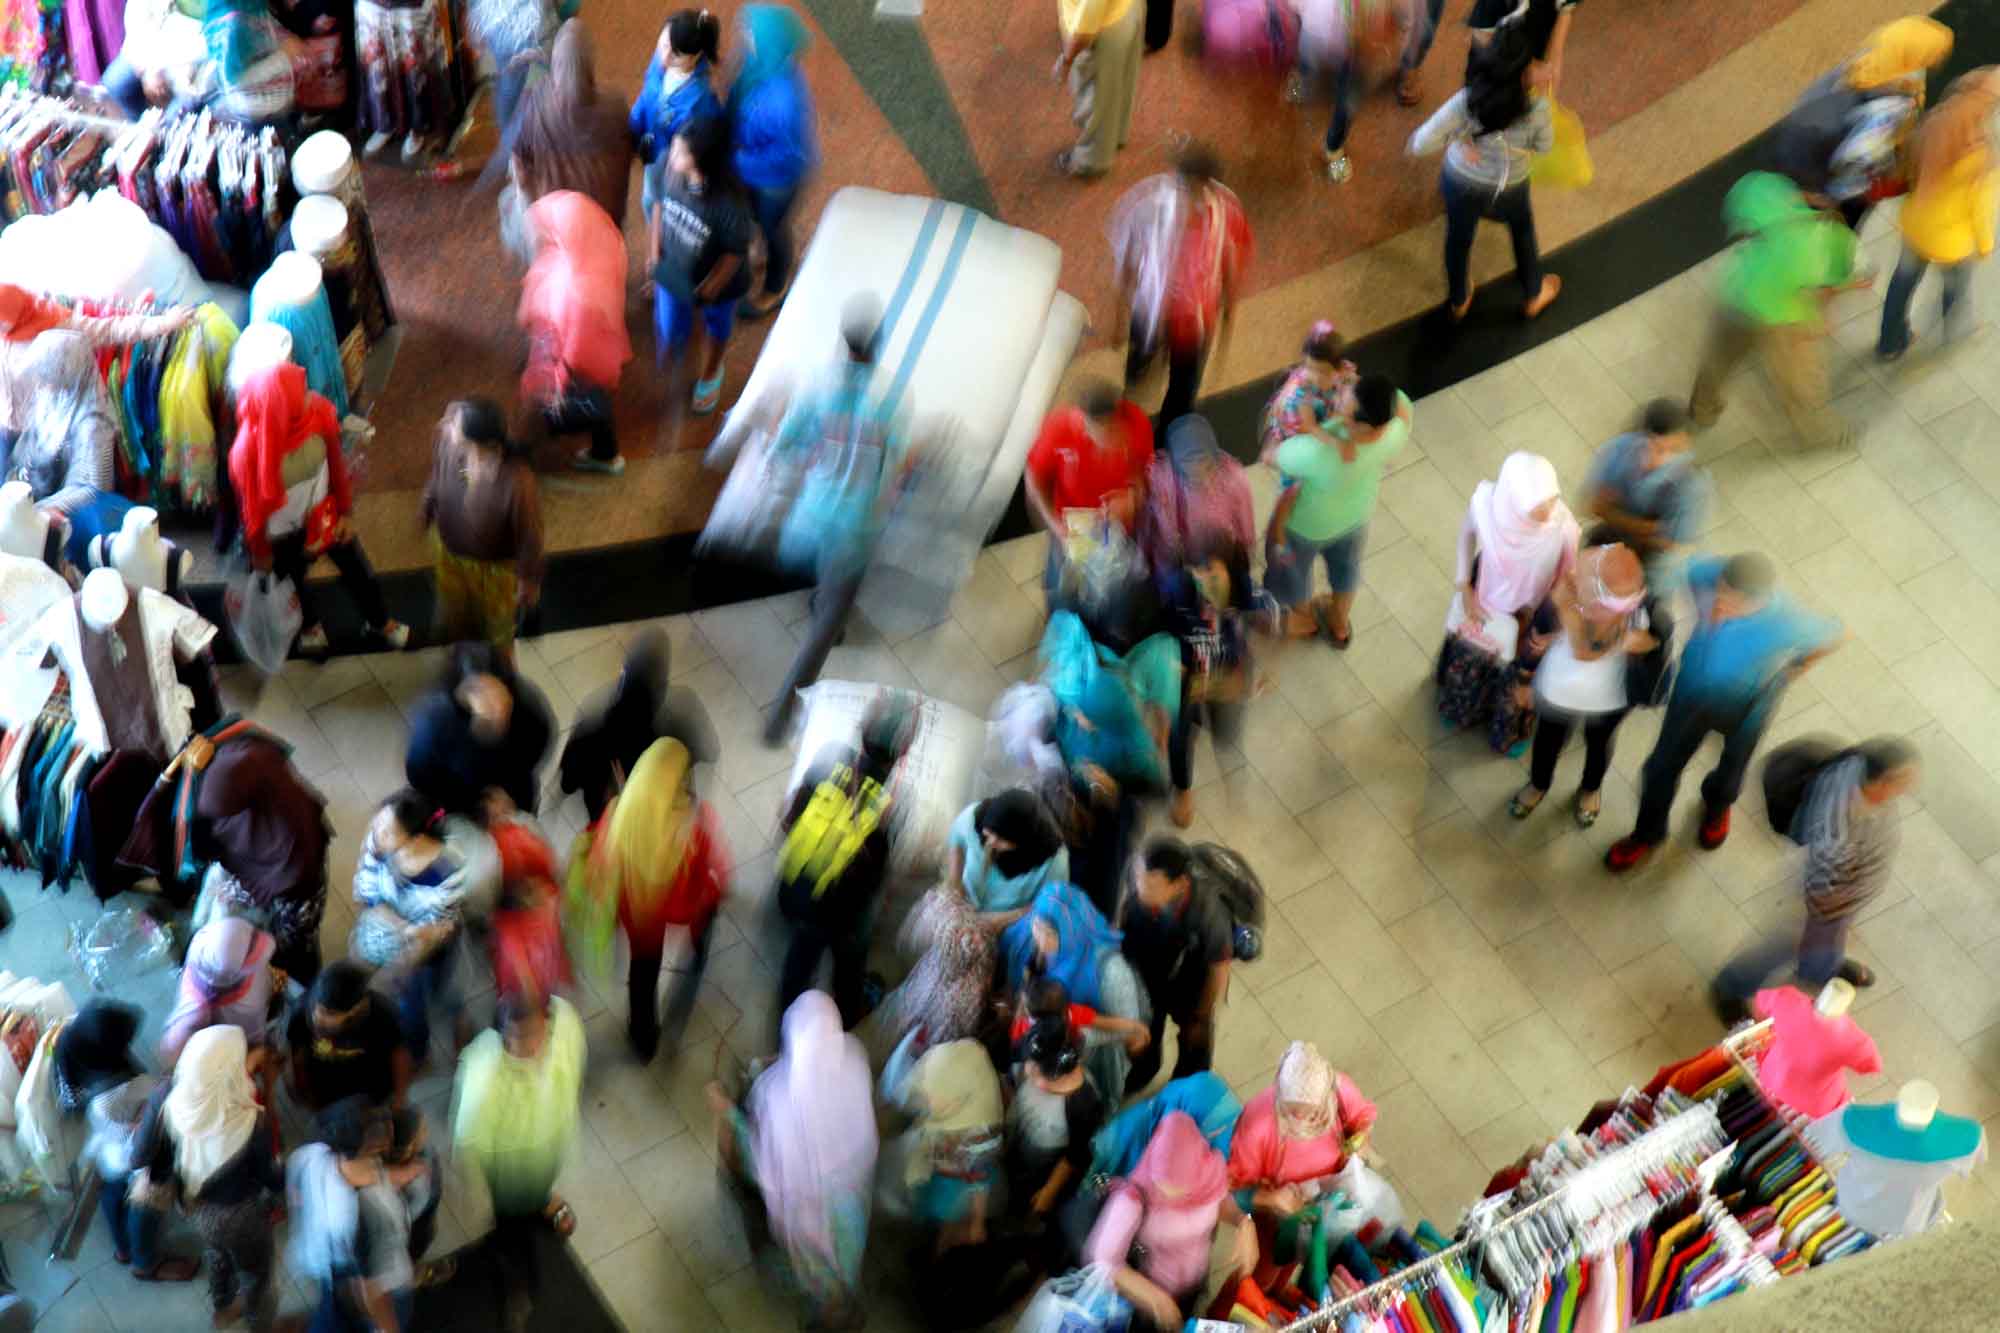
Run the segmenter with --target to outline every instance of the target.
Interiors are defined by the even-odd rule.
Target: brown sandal
[[[160,1259],[150,1271],[142,1273],[135,1270],[132,1275],[137,1281],[157,1283],[177,1283],[191,1281],[200,1271],[199,1261],[190,1257],[179,1256]]]
[[[574,1234],[577,1223],[577,1218],[574,1210],[567,1201],[557,1201],[545,1210],[544,1215],[550,1226],[558,1235],[566,1238]]]

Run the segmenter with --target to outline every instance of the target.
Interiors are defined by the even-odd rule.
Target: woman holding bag
[[[1671,636],[1664,608],[1650,595],[1638,557],[1624,545],[1603,545],[1584,553],[1569,573],[1558,581],[1549,599],[1560,627],[1536,671],[1534,685],[1538,723],[1533,743],[1530,781],[1510,800],[1509,814],[1523,820],[1540,805],[1552,783],[1557,761],[1574,725],[1583,725],[1586,754],[1573,814],[1579,827],[1592,827],[1601,811],[1601,784],[1609,765],[1615,731],[1632,706],[1651,702],[1665,668],[1666,646]]]
[[[1229,1172],[1222,1154],[1214,1149],[1191,1117],[1178,1110],[1167,1115],[1156,1130],[1136,1170],[1112,1186],[1086,1244],[1085,1262],[1110,1268],[1114,1285],[1148,1326],[1162,1330],[1179,1329],[1191,1303],[1199,1297],[1206,1283],[1215,1230],[1225,1223],[1236,1227],[1233,1261],[1237,1274],[1250,1272],[1258,1261],[1257,1235],[1229,1194]],[[1133,1245],[1142,1247],[1135,1266]]]

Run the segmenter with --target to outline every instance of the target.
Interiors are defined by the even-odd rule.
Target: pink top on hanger
[[[1791,986],[1758,991],[1753,1004],[1755,1015],[1773,1020],[1773,1043],[1758,1066],[1758,1076],[1766,1091],[1780,1102],[1815,1120],[1845,1105],[1851,1099],[1842,1072],[1849,1069],[1864,1075],[1880,1073],[1882,1066],[1875,1043],[1847,1013],[1831,1020],[1817,1013],[1812,999]]]

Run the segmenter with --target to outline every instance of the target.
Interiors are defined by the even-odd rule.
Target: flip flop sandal
[[[574,1208],[565,1201],[554,1209],[546,1211],[544,1215],[548,1224],[559,1236],[567,1237],[573,1234],[576,1228],[577,1220]]]
[[[1323,605],[1317,603],[1313,604],[1313,615],[1318,628],[1335,650],[1344,651],[1350,646],[1352,639],[1352,630],[1344,637],[1335,634],[1332,625],[1332,620],[1329,609]]]

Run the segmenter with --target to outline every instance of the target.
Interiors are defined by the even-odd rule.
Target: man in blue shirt
[[[1742,554],[1726,560],[1712,556],[1691,562],[1687,577],[1698,615],[1681,659],[1657,743],[1642,768],[1640,809],[1634,831],[1608,850],[1605,865],[1616,873],[1640,866],[1665,836],[1681,773],[1711,731],[1725,737],[1722,757],[1703,785],[1704,812],[1698,839],[1704,850],[1719,847],[1729,834],[1730,808],[1739,794],[1747,765],[1771,717],[1783,687],[1840,644],[1843,633],[1838,623],[1806,612],[1774,589],[1775,567],[1761,554]]]
[[[1658,558],[1692,542],[1698,533],[1707,497],[1706,476],[1693,466],[1687,409],[1677,400],[1659,399],[1646,406],[1638,429],[1618,436],[1599,448],[1586,487],[1588,512],[1647,563],[1649,575],[1654,573]]]

